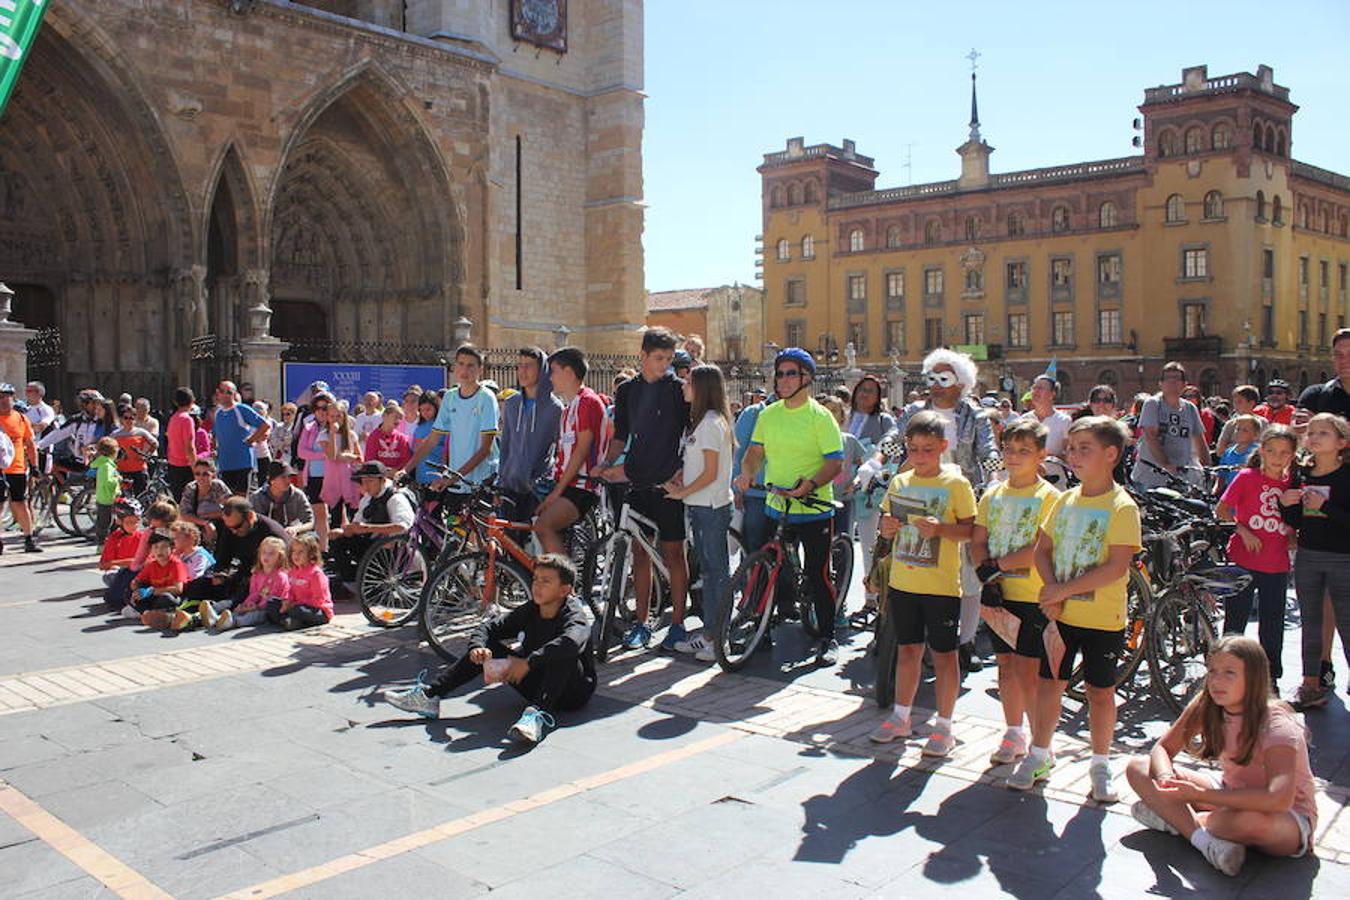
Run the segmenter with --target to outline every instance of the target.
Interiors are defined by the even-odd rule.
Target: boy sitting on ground
[[[419,676],[412,688],[387,694],[386,700],[396,708],[428,718],[438,718],[440,699],[482,675],[493,676],[494,660],[505,661],[504,673],[492,680],[505,680],[531,703],[507,733],[512,739],[537,745],[556,725],[555,713],[559,710],[577,710],[586,704],[596,688],[596,675],[590,637],[591,627],[580,599],[573,592],[577,572],[570,559],[560,554],[545,554],[536,559],[532,587],[532,602],[481,623],[469,640],[467,653],[430,687]],[[524,635],[519,647],[513,650],[504,643],[519,634]]]

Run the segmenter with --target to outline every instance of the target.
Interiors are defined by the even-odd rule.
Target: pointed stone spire
[[[982,140],[979,129],[979,122],[976,91],[976,73],[972,69],[971,76],[971,115],[969,136],[969,140],[977,142]],[[972,49],[972,54],[976,53]]]
[[[980,57],[979,51],[973,49],[965,56],[970,62],[970,135],[956,151],[961,157],[961,177],[957,179],[957,186],[963,189],[981,188],[989,185],[989,154],[994,152],[994,148],[988,145],[980,134],[980,107],[975,98],[975,63]]]

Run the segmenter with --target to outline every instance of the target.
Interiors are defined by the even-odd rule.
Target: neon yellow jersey
[[[1124,487],[1115,484],[1111,490],[1096,497],[1083,497],[1080,485],[1059,495],[1050,514],[1051,520],[1043,530],[1053,539],[1053,567],[1056,579],[1061,584],[1105,563],[1111,546],[1126,546],[1136,553],[1142,545],[1139,509]],[[1060,621],[1073,626],[1109,631],[1123,630],[1126,621],[1128,570],[1120,578],[1088,594],[1071,596],[1066,602]]]
[[[810,478],[819,471],[825,459],[843,459],[841,431],[832,413],[812,398],[794,410],[779,401],[766,406],[758,416],[750,443],[764,446],[765,482],[772,486],[791,489],[799,480]],[[794,503],[788,518],[795,520],[805,520],[827,518],[833,516],[833,510],[819,510]],[[786,499],[770,492],[766,504],[777,518],[787,507]],[[833,500],[832,485],[827,481],[808,496],[827,501]]]
[[[931,478],[919,477],[911,470],[903,471],[893,479],[887,490],[885,512],[901,520],[901,528],[894,538],[890,571],[890,587],[910,593],[944,596],[961,596],[960,578],[961,556],[958,543],[941,537],[923,538],[916,527],[907,520],[931,516],[948,525],[976,515],[976,503],[971,485],[957,465],[944,465],[939,475]]]
[[[992,558],[1003,557],[1035,544],[1041,529],[1045,528],[1059,491],[1043,479],[1038,478],[1032,486],[1013,489],[1006,480],[988,488],[979,500],[975,524],[987,530],[989,553]],[[1005,571],[1000,581],[1004,599],[1012,602],[1037,603],[1043,583],[1035,567]]]

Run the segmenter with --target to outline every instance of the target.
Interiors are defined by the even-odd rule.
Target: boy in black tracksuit
[[[572,592],[577,572],[569,559],[559,554],[545,554],[536,559],[532,589],[532,602],[481,623],[470,638],[466,655],[428,687],[420,678],[411,688],[388,694],[387,699],[394,707],[429,718],[439,717],[439,700],[482,675],[509,683],[531,703],[507,733],[514,739],[536,744],[556,727],[556,711],[579,709],[587,703],[595,689],[597,679],[590,640],[591,624],[581,600]],[[505,642],[522,634],[520,645],[513,650]]]

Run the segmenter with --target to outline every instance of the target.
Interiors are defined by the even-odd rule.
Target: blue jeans
[[[752,553],[762,548],[772,535],[774,524],[765,513],[766,498],[762,496],[745,496],[743,503],[742,538],[746,553]]]
[[[1268,573],[1246,570],[1251,577],[1251,583],[1241,593],[1225,604],[1224,634],[1242,634],[1247,627],[1254,592],[1258,601],[1258,633],[1259,641],[1267,656],[1272,677],[1279,679],[1282,675],[1282,658],[1283,636],[1288,576],[1288,572]]]
[[[693,541],[698,550],[700,570],[702,577],[702,612],[704,637],[713,641],[715,627],[723,605],[727,600],[730,579],[727,535],[730,527],[733,504],[719,507],[686,506],[693,532]]]

